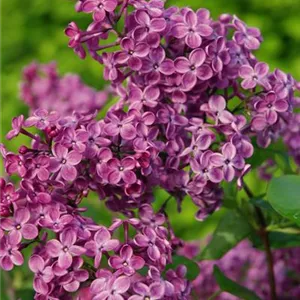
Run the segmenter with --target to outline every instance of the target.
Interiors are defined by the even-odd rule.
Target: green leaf
[[[194,261],[182,256],[175,255],[172,259],[173,263],[166,266],[167,271],[168,269],[172,269],[175,270],[179,265],[183,265],[187,268],[187,272],[186,277],[188,280],[194,280],[199,274],[200,269],[199,268],[198,264],[195,262]]]
[[[298,234],[291,234],[279,232],[269,232],[269,235],[268,235],[271,247],[271,248],[276,249],[288,248],[293,247],[300,247],[300,235]],[[259,238],[256,234],[251,237],[251,240],[253,244],[253,246],[262,250],[264,249],[264,246],[260,238]]]
[[[214,276],[217,282],[222,290],[236,296],[240,299],[251,300],[260,300],[260,298],[252,291],[244,287],[233,281],[224,275],[219,268],[215,264],[214,269]]]
[[[229,210],[223,217],[220,221],[213,235],[211,240],[200,255],[200,260],[213,260],[221,258],[224,254],[235,246],[239,242],[245,238],[251,233],[252,229],[249,224],[243,216],[234,210]]]
[[[294,175],[285,175],[280,177],[272,179],[269,185],[267,193],[267,198],[272,207],[281,215],[287,218],[300,225],[300,176]]]

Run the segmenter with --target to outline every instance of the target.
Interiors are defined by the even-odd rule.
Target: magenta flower
[[[74,52],[82,59],[84,59],[86,57],[86,53],[83,47],[80,43],[81,36],[81,32],[75,22],[71,22],[65,30],[65,34],[70,38],[70,40],[68,44],[69,47],[74,49]]]
[[[178,73],[184,74],[182,79],[184,88],[186,91],[190,91],[196,84],[198,78],[201,80],[207,80],[212,77],[213,74],[211,68],[208,66],[203,64],[206,58],[206,55],[203,49],[194,49],[189,55],[189,60],[185,57],[178,57],[174,62],[175,68]]]
[[[289,107],[287,100],[281,99],[277,99],[275,92],[269,92],[264,97],[264,98],[255,103],[255,109],[256,109],[258,113],[263,113],[265,116],[268,124],[275,124],[278,118],[278,113],[287,111]]]
[[[215,183],[221,182],[223,178],[223,173],[220,169],[215,167],[211,162],[211,158],[213,154],[214,153],[209,150],[205,152],[199,157],[199,159],[192,158],[190,162],[191,168],[195,174],[196,174],[205,181],[209,180]]]
[[[135,14],[135,19],[138,24],[133,33],[133,38],[138,41],[142,41],[143,40],[148,36],[152,36],[152,39],[155,40],[154,44],[157,44],[157,40],[159,45],[160,36],[159,33],[165,30],[166,26],[166,22],[164,18],[152,18],[152,20],[145,10],[137,10]]]
[[[215,119],[217,125],[219,120],[224,124],[228,124],[232,123],[235,119],[235,118],[230,112],[226,110],[226,101],[223,96],[218,95],[214,95],[209,98],[208,104],[203,104],[201,107],[202,110],[205,111]]]
[[[84,262],[84,260],[80,257],[74,257],[73,260],[71,267],[68,268],[68,270],[64,269],[61,269],[58,265],[54,265],[54,273],[59,276],[61,276],[60,279],[59,284],[68,292],[74,292],[78,290],[81,282],[85,282],[89,278],[89,274],[87,270],[81,268]]]
[[[152,108],[157,106],[160,94],[160,89],[154,86],[149,86],[142,90],[139,87],[135,86],[131,86],[129,93],[128,99],[131,103],[131,104],[130,108],[137,109],[139,110],[143,108],[143,106],[152,107]]]
[[[21,239],[20,235],[16,234],[16,232],[12,232],[7,235],[2,237],[0,241],[0,265],[4,270],[9,271],[13,269],[14,265],[20,266],[24,263],[24,259],[20,251],[19,250],[19,245],[21,241]]]
[[[35,273],[35,275],[33,283],[33,287],[37,293],[39,293],[43,295],[47,295],[49,291],[49,287],[47,283],[50,283],[54,276],[51,266],[46,266],[46,264],[44,260],[40,255],[35,254],[30,257],[28,264],[31,271]]]
[[[282,99],[285,98],[289,96],[293,93],[293,89],[295,85],[295,81],[293,78],[290,74],[286,74],[280,70],[278,69],[276,69],[274,73],[274,75],[276,79],[274,90],[278,98]]]
[[[58,208],[52,208],[42,220],[40,220],[40,225],[44,227],[50,228],[55,232],[61,232],[65,227],[67,225],[73,220],[73,216],[69,214],[64,214],[60,212]]]
[[[56,123],[55,122],[59,119],[59,116],[57,112],[52,112],[48,113],[48,111],[44,109],[37,109],[33,114],[33,116],[25,120],[24,125],[25,127],[29,127],[36,126],[37,128],[42,130],[51,125]]]
[[[260,33],[259,29],[251,27],[247,27],[244,22],[240,21],[239,19],[235,17],[233,23],[237,30],[234,34],[234,40],[240,45],[244,45],[247,49],[251,50],[255,50],[259,48],[260,44],[261,33]]]
[[[98,268],[100,264],[103,252],[105,251],[109,251],[114,250],[119,246],[119,241],[115,239],[111,239],[111,235],[110,233],[105,227],[101,227],[95,234],[94,239],[93,241],[88,241],[85,245],[86,250],[87,248],[87,255],[96,257],[95,258],[94,263],[95,268]]]
[[[119,117],[116,113],[110,112],[112,113],[108,113],[107,118],[109,122],[105,124],[104,129],[107,135],[111,136],[115,136],[119,134],[123,139],[128,140],[133,140],[136,135],[136,130],[132,123],[134,116],[124,116],[123,118]]]
[[[83,130],[76,130],[75,132],[74,128],[67,128],[64,132],[63,139],[61,140],[61,144],[66,147],[68,148],[72,148],[74,150],[79,151],[77,152],[82,153],[85,151],[86,147],[85,143],[86,143],[89,137],[89,135],[87,131]]]
[[[271,86],[267,78],[268,73],[269,71],[269,67],[266,63],[258,62],[253,69],[250,65],[242,65],[239,71],[240,76],[244,79],[241,84],[244,89],[251,89],[257,86],[258,85],[260,85],[269,90]]]
[[[103,147],[103,149],[102,147],[97,155],[97,159],[96,170],[98,175],[103,178],[107,179],[108,171],[107,162],[114,157],[110,149],[105,147]]]
[[[72,181],[76,179],[77,173],[75,166],[79,164],[82,158],[82,155],[77,151],[73,150],[69,152],[68,153],[68,148],[64,147],[60,143],[56,143],[53,147],[52,149],[54,157],[50,157],[50,171],[54,172],[58,172],[59,170],[59,176],[61,176],[64,180],[68,181]]]
[[[147,44],[142,42],[140,43],[135,43],[133,39],[124,37],[126,38],[122,38],[121,45],[123,51],[117,53],[116,60],[119,63],[128,63],[128,65],[131,69],[136,71],[140,70],[142,66],[142,62],[141,58],[145,57],[149,54],[150,48]]]
[[[149,227],[145,227],[143,231],[143,234],[137,234],[134,239],[135,244],[140,247],[145,248],[147,248],[147,253],[149,257],[152,261],[155,261],[159,259],[161,255],[160,251],[157,245],[156,246],[156,242],[158,242],[157,237],[157,235],[153,229]]]
[[[96,285],[94,285],[94,289],[100,290],[100,292],[96,294],[97,295],[93,297],[93,300],[122,300],[127,299],[122,296],[126,293],[130,286],[130,278],[126,276],[121,276],[117,278],[116,279],[113,275],[110,279],[106,280],[101,280],[101,279],[97,281]]]
[[[27,222],[30,220],[30,213],[29,209],[25,208],[21,208],[17,210],[16,210],[13,218],[9,218],[3,219],[1,221],[1,225],[2,229],[9,231],[14,234],[19,235],[19,239],[22,239],[22,237],[29,240],[35,239],[38,235],[38,230],[36,226]]]
[[[145,299],[150,300],[154,300],[163,299],[164,293],[165,295],[165,290],[164,285],[159,282],[154,282],[148,286],[142,282],[138,282],[133,285],[133,289],[136,294],[130,297],[129,300],[143,300]]]
[[[22,128],[24,121],[24,117],[25,116],[21,115],[20,116],[13,118],[12,123],[12,130],[9,131],[6,136],[7,139],[10,140],[13,138],[18,136]]]
[[[173,36],[180,39],[184,38],[186,43],[190,48],[194,49],[199,47],[202,43],[202,37],[206,37],[210,36],[213,32],[213,30],[209,25],[200,23],[198,18],[196,14],[191,10],[187,9],[187,10],[183,18],[183,22],[182,23],[178,23],[173,26],[171,31]]]
[[[24,165],[24,160],[23,156],[16,155],[9,153],[6,156],[6,170],[9,175],[15,174],[19,174],[22,178],[25,177],[27,170],[25,166]]]
[[[135,174],[132,170],[136,168],[136,163],[135,159],[129,156],[124,158],[120,161],[119,160],[114,158],[109,161],[108,162],[109,171],[108,180],[111,184],[117,184],[122,180],[127,184],[131,184],[135,183],[137,179]]]
[[[79,256],[86,252],[86,249],[80,246],[75,245],[77,240],[77,236],[75,232],[71,229],[67,229],[61,232],[59,237],[60,241],[53,239],[47,242],[46,246],[46,250],[49,256],[54,258],[58,258],[58,266],[61,268],[66,269],[71,266],[73,260],[73,256]]]
[[[223,169],[224,175],[224,179],[229,182],[232,181],[235,175],[235,169],[239,169],[240,170],[244,168],[245,163],[243,157],[237,154],[236,148],[235,148],[233,144],[229,142],[225,144],[222,148],[222,154],[218,153],[215,153],[211,155],[210,160],[212,164],[218,167],[222,167]]]
[[[120,256],[111,256],[108,261],[110,266],[115,269],[117,270],[121,270],[125,275],[129,276],[133,275],[136,271],[136,270],[140,270],[144,266],[145,262],[143,258],[139,256],[133,255],[133,252],[132,247],[126,244],[121,248],[120,252]]]
[[[170,59],[166,58],[166,54],[164,49],[161,47],[157,47],[159,48],[153,49],[151,50],[149,54],[149,58],[145,58],[143,61],[143,65],[141,69],[142,74],[143,73],[148,73],[148,77],[150,78],[152,83],[154,84],[159,81],[161,77],[160,74],[169,75],[173,74],[175,70],[174,66],[174,62]]]
[[[37,159],[31,160],[26,162],[26,164],[29,168],[27,176],[31,178],[31,179],[36,177],[41,181],[46,181],[49,177],[50,173],[48,169],[49,169],[50,158],[49,157],[44,155],[41,155],[36,158]]]
[[[215,42],[211,44],[206,47],[206,52],[208,56],[211,60],[212,66],[213,71],[217,72],[221,72],[223,70],[223,66],[228,64],[230,61],[230,56],[227,48],[226,47],[225,40],[223,37],[219,37]]]
[[[82,3],[81,10],[86,13],[90,13],[93,12],[93,17],[94,21],[99,22],[104,20],[106,15],[106,12],[111,13],[114,11],[117,6],[118,2],[115,0],[88,0]]]

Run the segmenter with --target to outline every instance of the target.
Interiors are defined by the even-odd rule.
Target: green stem
[[[268,271],[268,276],[270,288],[271,298],[273,300],[277,300],[276,288],[276,284],[274,272],[274,262],[271,249],[268,233],[267,229],[266,231],[267,225],[262,211],[259,207],[255,206],[254,205],[256,215],[258,220],[259,226],[258,234],[263,242],[266,255]],[[245,191],[249,198],[253,198],[254,196],[252,192],[249,188],[245,182],[244,183],[243,187]]]
[[[212,294],[208,299],[209,300],[213,300],[214,299],[222,293],[222,290],[218,290]]]

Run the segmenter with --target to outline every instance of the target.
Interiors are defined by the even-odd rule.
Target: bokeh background
[[[1,142],[5,143],[10,150],[16,150],[20,140],[12,141],[7,144],[4,140],[5,133],[10,129],[12,117],[21,114],[27,114],[27,107],[19,100],[18,89],[22,68],[33,60],[44,63],[56,60],[61,74],[70,73],[78,73],[85,83],[100,90],[105,84],[102,75],[102,67],[89,57],[82,62],[67,46],[68,41],[63,32],[65,27],[73,19],[84,29],[91,19],[86,14],[76,14],[74,10],[74,0],[1,0],[1,6],[1,137]],[[168,5],[190,6],[194,8],[204,7],[209,9],[214,18],[223,13],[235,14],[251,26],[255,26],[261,29],[264,39],[261,49],[257,53],[259,60],[269,63],[271,68],[278,67],[285,71],[293,74],[296,79],[300,81],[300,0],[168,0]],[[183,215],[178,214],[175,208],[170,209],[171,219],[177,234],[187,240],[198,238],[203,238],[214,229],[224,209],[219,211],[202,223],[195,221],[193,217],[195,209],[187,202]],[[33,298],[32,284],[29,272],[25,266],[7,274],[1,273],[1,291],[0,298],[4,300],[21,299],[28,300]],[[89,214],[100,222],[107,224],[110,220],[110,215],[99,201],[91,201],[87,205],[93,207]],[[159,203],[168,197],[161,191],[157,191],[156,195]]]

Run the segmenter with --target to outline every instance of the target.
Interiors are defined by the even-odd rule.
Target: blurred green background
[[[18,94],[18,84],[20,80],[22,67],[34,60],[43,63],[56,60],[61,74],[71,72],[80,74],[84,82],[100,90],[104,85],[101,66],[88,57],[85,61],[81,61],[67,46],[68,39],[64,35],[64,29],[70,21],[75,20],[81,28],[85,28],[91,18],[84,14],[76,14],[74,10],[74,1],[68,0],[2,0],[1,5],[1,67],[1,141],[3,142],[5,133],[10,129],[10,121],[12,117],[22,113],[26,114],[27,109],[20,100]],[[300,80],[300,0],[168,0],[168,5],[190,6],[194,8],[204,7],[210,9],[211,13],[214,18],[223,13],[235,14],[251,26],[256,26],[260,28],[265,39],[257,55],[259,59],[270,64],[271,68],[278,67],[293,74],[296,79]],[[193,215],[195,209],[187,202],[183,215],[176,214],[175,209],[171,209],[171,218],[177,233],[186,240],[204,236],[213,229],[222,211],[217,212],[204,223],[200,223],[194,220]],[[26,267],[13,270],[12,274],[1,274],[2,289],[1,299],[33,299],[30,276]],[[109,214],[104,208],[101,214],[94,210],[94,217],[105,223],[109,222]],[[6,143],[11,150],[17,150],[18,140]],[[161,201],[167,198],[160,190],[156,196]],[[97,202],[95,208],[100,206]]]

